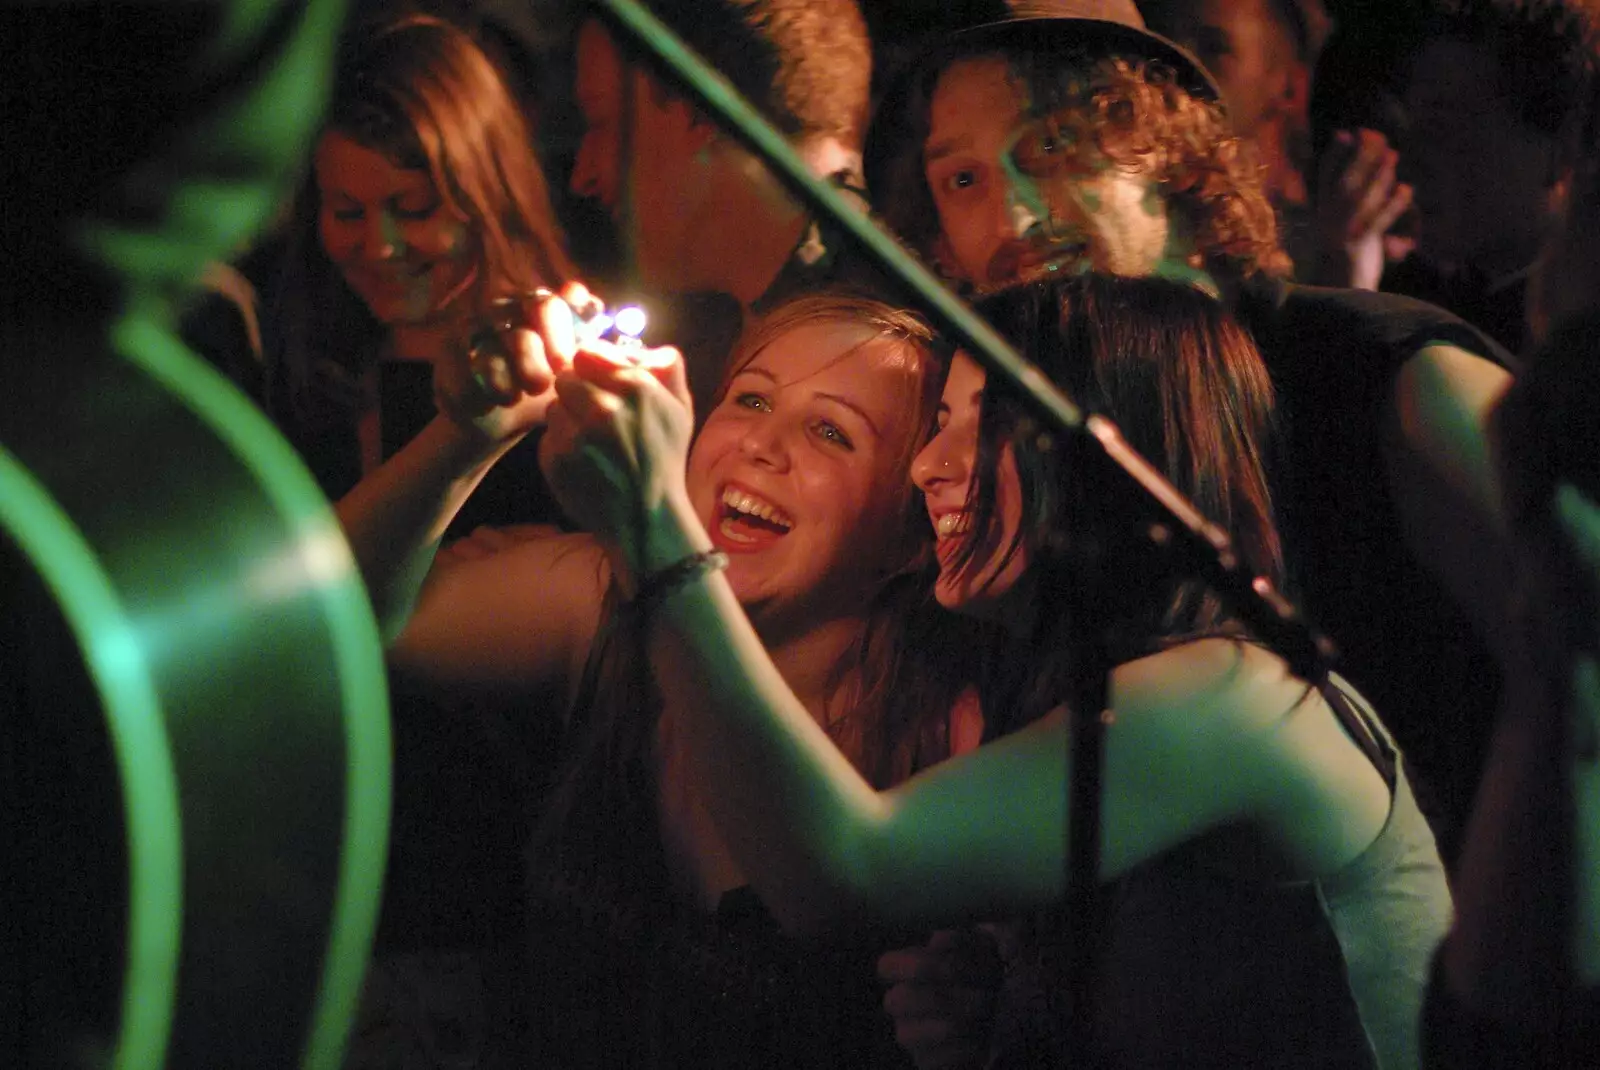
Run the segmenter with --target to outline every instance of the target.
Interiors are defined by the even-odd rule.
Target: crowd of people
[[[1390,5],[1291,0],[1015,0],[941,10],[855,0],[658,0],[648,6],[745,96],[821,179],[854,198],[1051,382],[1105,418],[1337,646],[1337,662],[1308,671],[1150,538],[1139,491],[913,306],[830,219],[814,217],[638,43],[584,4],[366,0],[345,20],[327,108],[274,224],[217,256],[176,329],[270,416],[333,503],[386,639],[397,730],[395,824],[380,936],[347,1060],[350,1067],[1588,1066],[1600,1046],[1600,635],[1600,355],[1593,340],[1600,293],[1600,9],[1585,0],[1413,0]],[[1089,695],[1103,696],[1096,896],[1068,896],[1075,724]],[[592,328],[622,298],[648,311],[643,341]]]

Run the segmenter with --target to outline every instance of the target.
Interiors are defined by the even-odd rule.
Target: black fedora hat
[[[1059,50],[1065,55],[1116,56],[1157,61],[1168,68],[1179,85],[1200,100],[1220,103],[1221,93],[1216,81],[1196,57],[1178,44],[1147,29],[1133,0],[1011,0],[1005,5],[1011,17],[982,22],[941,35],[914,52],[887,79],[867,135],[864,156],[869,187],[911,129],[907,110],[914,98],[926,97],[939,73],[957,59],[990,53],[1024,52],[1039,55]]]

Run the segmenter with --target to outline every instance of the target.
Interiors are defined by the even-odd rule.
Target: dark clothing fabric
[[[468,534],[480,525],[499,526],[523,523],[561,523],[563,518],[539,468],[537,451],[540,435],[536,431],[521,441],[491,468],[447,528],[446,541]],[[387,458],[416,436],[437,413],[432,392],[432,366],[424,362],[389,362],[379,364],[379,399],[383,457]],[[358,448],[353,440],[340,443],[337,461],[341,466],[354,462],[356,476],[360,476]]]
[[[1380,289],[1431,303],[1450,312],[1483,331],[1512,353],[1525,353],[1529,342],[1525,307],[1528,287],[1528,273],[1523,273],[1497,284],[1479,273],[1469,270],[1446,274],[1433,269],[1414,255],[1388,269],[1381,280]]]
[[[1163,852],[1107,886],[1102,897],[1102,946],[1095,978],[1094,1050],[1105,1070],[1210,1067],[1390,1068],[1416,1066],[1417,1022],[1430,957],[1449,921],[1450,903],[1442,863],[1389,738],[1371,711],[1330,683],[1323,693],[1353,739],[1361,744],[1394,792],[1389,818],[1379,836],[1361,855],[1331,876],[1311,881],[1250,881],[1216,870],[1192,844]],[[1075,1065],[1061,1024],[1064,1013],[1059,918],[1047,915],[1024,942],[1028,955],[1009,964],[1000,1004],[994,1065],[1002,1070]]]
[[[1411,764],[1424,810],[1433,822],[1447,860],[1452,858],[1477,783],[1498,702],[1499,674],[1493,658],[1453,598],[1408,548],[1388,485],[1382,445],[1393,383],[1401,365],[1430,341],[1448,342],[1509,368],[1511,357],[1483,333],[1439,308],[1391,294],[1317,288],[1258,278],[1241,293],[1237,313],[1260,347],[1277,391],[1281,424],[1274,460],[1273,492],[1289,563],[1292,591],[1311,619],[1341,648],[1340,670],[1382,713]]]
[[[727,892],[714,916],[680,904],[664,884],[645,881],[615,882],[571,870],[535,873],[530,909],[531,1064],[554,1070],[573,1068],[871,1068],[910,1067],[897,1046],[874,979],[875,957],[887,944],[801,941],[785,936],[750,889]]]
[[[1523,515],[1546,506],[1558,480],[1568,481],[1600,500],[1600,421],[1595,415],[1600,409],[1600,311],[1589,311],[1557,325],[1533,356],[1495,414],[1503,437],[1516,460],[1520,483],[1513,509]]]
[[[447,528],[446,541],[465,535],[479,526],[537,522],[560,523],[562,514],[546,486],[538,466],[538,434],[531,434],[507,453],[486,476]],[[356,426],[351,420],[300,420],[288,413],[286,404],[272,407],[278,425],[331,501],[346,494],[361,479],[361,452]],[[416,436],[437,412],[432,396],[432,365],[418,361],[379,361],[377,399],[382,457],[387,458]]]
[[[657,753],[660,701],[643,652],[643,631],[629,609],[614,609],[589,658],[564,751],[569,757],[543,814],[544,825],[530,853],[529,884],[531,1018],[529,1064],[552,1070],[587,1068],[903,1068],[911,1065],[896,1045],[873,973],[878,952],[919,942],[925,934],[860,934],[844,939],[802,940],[785,935],[750,889],[725,893],[713,915],[686,901],[668,869],[658,800]]]
[[[1430,1070],[1455,1070],[1469,1067],[1475,1070],[1581,1070],[1600,1066],[1600,988],[1576,991],[1550,1009],[1549,1019],[1540,1026],[1503,1022],[1470,1009],[1451,995],[1437,959],[1424,1004],[1422,1023],[1423,1065]]]
[[[292,399],[285,366],[291,331],[283,320],[300,312],[284,298],[291,261],[279,241],[271,241],[240,260],[237,270],[255,308],[241,308],[241,293],[208,291],[185,314],[179,327],[186,342],[259,405],[295,449],[330,502],[338,500],[360,480],[362,459],[357,425],[364,406],[351,369],[377,368],[376,396],[381,432],[381,456],[386,459],[418,434],[437,412],[432,393],[432,368],[427,362],[383,360],[381,333],[347,297],[348,316],[339,322],[338,337],[315,339],[321,347],[311,373],[320,385],[302,398]],[[533,434],[513,448],[486,476],[449,527],[446,540],[467,534],[479,526],[537,522],[561,523],[561,513],[545,484],[537,462],[538,434]],[[252,342],[244,325],[260,314],[260,337]]]
[[[644,339],[652,345],[674,344],[684,354],[697,420],[709,413],[711,402],[739,336],[748,323],[744,310],[732,295],[716,291],[695,291],[668,295],[652,299],[650,324]],[[854,251],[849,239],[829,225],[814,221],[808,225],[785,263],[750,307],[755,316],[764,315],[793,297],[835,286],[869,289],[879,286],[879,278]],[[866,208],[864,194],[849,185],[847,174],[827,176],[834,187]]]

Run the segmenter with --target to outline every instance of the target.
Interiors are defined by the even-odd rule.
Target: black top
[[[655,742],[660,705],[631,610],[614,611],[593,649],[572,717],[564,770],[544,810],[529,865],[530,1064],[553,1070],[620,1067],[658,1068],[909,1068],[908,1057],[895,1045],[892,1023],[883,1011],[874,968],[879,952],[920,942],[927,934],[855,933],[842,938],[799,939],[785,935],[753,891],[744,887],[724,894],[714,914],[686,902],[671,876],[661,836]]]
[[[1392,294],[1308,287],[1262,278],[1247,284],[1236,308],[1241,322],[1253,333],[1277,389],[1281,424],[1273,475],[1275,504],[1289,562],[1291,589],[1314,622],[1334,639],[1341,651],[1340,670],[1375,704],[1408,756],[1423,808],[1435,825],[1447,861],[1471,804],[1498,700],[1499,674],[1493,658],[1449,593],[1408,548],[1389,489],[1381,446],[1393,383],[1402,364],[1431,341],[1448,342],[1506,367],[1510,356],[1486,335],[1442,309]]]
[[[1422,1065],[1429,1070],[1452,1070],[1459,1067],[1472,1067],[1476,1070],[1573,1070],[1600,1065],[1600,988],[1573,988],[1563,993],[1548,1010],[1547,1020],[1536,1024],[1505,1022],[1468,1007],[1453,996],[1446,982],[1438,958],[1427,990],[1422,1019]]]
[[[1482,330],[1514,354],[1526,352],[1528,341],[1526,306],[1529,279],[1527,271],[1498,283],[1471,269],[1450,273],[1437,271],[1414,255],[1384,272],[1381,287],[1384,291],[1408,296],[1429,302],[1449,311]]]

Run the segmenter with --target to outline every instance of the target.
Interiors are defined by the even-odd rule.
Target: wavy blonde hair
[[[859,292],[835,290],[799,296],[779,306],[748,329],[733,352],[714,402],[725,398],[728,381],[777,338],[807,323],[843,321],[871,332],[858,346],[837,356],[840,361],[870,342],[887,340],[921,353],[921,388],[904,394],[905,427],[916,429],[889,455],[888,478],[893,501],[887,553],[878,565],[878,582],[870,597],[861,640],[832,669],[827,732],[867,780],[884,788],[949,755],[949,711],[970,675],[958,632],[968,626],[939,610],[929,598],[936,569],[932,554],[932,535],[921,495],[910,481],[910,464],[926,441],[940,397],[949,348],[919,315]]]
[[[921,383],[904,398],[913,418],[903,425],[917,429],[892,455],[891,476],[901,497],[892,508],[900,528],[888,541],[860,639],[833,667],[829,680],[828,731],[841,750],[872,783],[886,787],[949,754],[949,711],[968,678],[954,619],[932,604],[931,531],[909,478],[909,464],[925,438],[942,387],[943,349],[934,333],[918,315],[856,292],[820,292],[792,298],[748,326],[734,349],[714,398],[720,404],[733,377],[776,339],[805,324],[839,322],[868,328],[871,340],[887,339],[921,353]],[[653,744],[661,701],[648,668],[644,623],[637,607],[622,601],[614,585],[608,593],[603,626],[588,659],[569,717],[574,742],[556,779],[536,839],[540,850],[582,850],[585,837],[638,842],[635,835],[589,824],[595,814],[625,813],[650,804],[654,773]],[[846,360],[860,345],[838,356]]]

